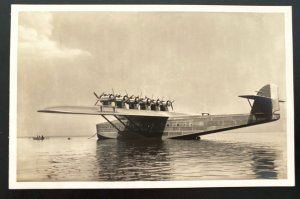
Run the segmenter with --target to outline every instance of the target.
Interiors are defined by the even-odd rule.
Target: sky
[[[207,112],[214,114],[241,113],[248,113],[250,109],[247,101],[236,96],[244,94],[253,94],[267,83],[273,83],[279,85],[279,97],[284,100],[286,95],[284,32],[284,15],[280,13],[255,13],[169,12],[38,12],[20,12],[18,29],[17,82],[17,112],[18,136],[32,136],[40,134],[50,136],[93,135],[96,131],[96,123],[104,121],[100,116],[48,114],[42,113],[37,113],[37,110],[58,105],[72,105],[93,106],[96,100],[93,92],[101,93],[114,91],[125,95],[125,90],[130,94],[152,96],[167,99],[176,100],[173,107],[176,112],[196,113]],[[276,130],[284,130],[285,105],[281,104],[281,112],[284,118],[279,121],[262,127],[250,127],[269,131]]]

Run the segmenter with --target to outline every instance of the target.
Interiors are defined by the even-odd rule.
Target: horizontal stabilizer
[[[270,99],[272,98],[257,95],[241,95],[238,97],[249,99],[255,100],[262,99]]]

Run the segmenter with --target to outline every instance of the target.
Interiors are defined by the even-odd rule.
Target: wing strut
[[[114,124],[103,115],[100,115],[108,122],[115,128],[120,132],[120,129]]]
[[[249,99],[247,98],[249,104],[252,110],[252,105]]]
[[[136,130],[132,128],[128,125],[127,125],[122,121],[121,120],[118,116],[117,118],[117,115],[114,115],[114,116],[120,123],[124,125],[124,127],[129,129],[133,131],[134,131]]]

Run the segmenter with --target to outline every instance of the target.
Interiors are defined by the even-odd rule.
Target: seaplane
[[[77,106],[58,106],[45,108],[37,111],[43,113],[73,114],[92,115],[98,115],[103,117],[107,122],[96,124],[96,132],[98,139],[126,139],[145,138],[174,139],[199,139],[204,135],[262,124],[276,121],[280,119],[279,109],[279,103],[285,101],[279,100],[278,93],[278,87],[273,84],[267,84],[257,91],[255,95],[240,95],[239,97],[247,99],[250,106],[250,112],[241,114],[212,115],[208,113],[203,113],[196,115],[192,114],[180,113],[173,111],[173,105],[174,101],[168,100],[163,100],[133,95],[129,96],[127,93],[123,96],[120,94],[114,94],[114,92],[110,94],[103,93],[99,96],[95,91],[96,103],[92,106],[87,107]]]

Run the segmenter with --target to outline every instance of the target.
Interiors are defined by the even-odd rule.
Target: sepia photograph
[[[283,186],[294,186],[294,125],[292,31],[291,6],[240,6],[110,5],[85,6],[69,5],[12,5],[10,76],[9,189],[93,188],[161,188]]]

